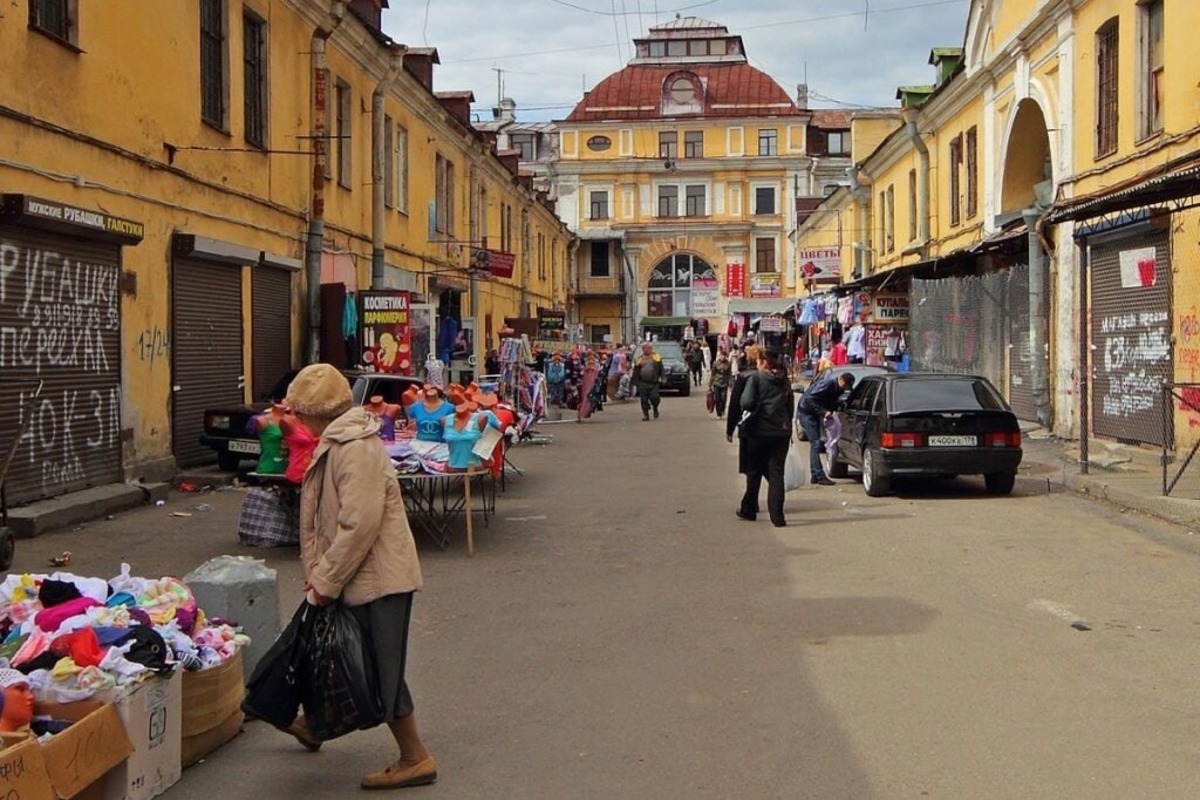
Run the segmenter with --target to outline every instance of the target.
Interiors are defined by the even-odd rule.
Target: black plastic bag
[[[307,724],[312,735],[319,740],[333,739],[354,731],[375,727],[384,721],[385,711],[379,692],[376,664],[369,637],[348,609],[340,601],[315,609],[306,632],[306,678],[303,682],[302,700]]]
[[[247,684],[247,691],[240,708],[250,717],[260,719],[280,728],[287,727],[296,719],[302,701],[303,683],[307,676],[305,639],[315,608],[303,600],[289,623],[267,652],[258,662]]]

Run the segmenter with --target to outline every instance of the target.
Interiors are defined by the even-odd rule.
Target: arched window
[[[714,267],[699,257],[691,254],[677,253],[666,257],[653,267],[649,278],[647,296],[649,317],[692,317],[692,293],[693,285],[708,287],[716,285],[717,275]]]

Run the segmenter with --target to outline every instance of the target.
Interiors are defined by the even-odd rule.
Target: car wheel
[[[237,471],[240,465],[241,459],[239,455],[231,453],[220,453],[217,460],[218,466],[222,471]]]
[[[1015,484],[1016,473],[1012,471],[989,473],[984,476],[986,488],[989,493],[999,495],[1006,495],[1011,494]]]
[[[824,451],[822,454],[823,464],[826,474],[831,478],[843,479],[848,477],[848,465],[840,459],[840,453],[835,451],[832,455]]]
[[[862,475],[864,491],[870,497],[882,497],[890,492],[890,482],[888,478],[881,475],[874,451],[868,448],[863,452]]]

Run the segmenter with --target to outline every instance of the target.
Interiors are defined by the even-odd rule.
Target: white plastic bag
[[[807,466],[799,454],[798,448],[789,448],[785,463],[783,480],[785,491],[790,491],[798,489],[804,484],[804,478]]]

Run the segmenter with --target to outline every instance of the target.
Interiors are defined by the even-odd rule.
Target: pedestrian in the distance
[[[433,783],[437,778],[437,765],[419,736],[412,698],[405,679],[409,627],[414,594],[422,585],[421,570],[394,467],[378,434],[380,422],[361,407],[354,405],[347,379],[331,364],[313,364],[301,370],[290,385],[286,399],[300,420],[319,440],[301,487],[300,542],[308,602],[319,607],[339,601],[346,605],[364,631],[372,647],[387,724],[399,749],[399,758],[386,768],[362,777],[361,786],[368,789],[399,788]],[[301,716],[286,730],[309,749],[319,748]]]
[[[757,372],[748,378],[741,397],[740,406],[745,419],[742,424],[748,451],[745,493],[735,514],[741,519],[753,520],[756,514],[761,483],[765,476],[768,484],[767,507],[772,524],[778,528],[786,525],[783,509],[785,492],[784,481],[784,468],[793,429],[794,397],[780,351],[774,348],[765,348],[759,355]]]
[[[693,341],[689,346],[685,354],[685,360],[691,373],[694,386],[700,386],[702,377],[704,360],[702,351],[698,342]]]
[[[806,390],[797,406],[796,414],[797,420],[808,438],[810,446],[810,483],[829,486],[836,484],[824,473],[820,458],[823,421],[837,411],[841,395],[852,388],[855,381],[853,376],[846,371],[835,377],[829,373],[814,381]]]
[[[659,418],[660,392],[660,384],[664,368],[661,356],[655,352],[652,343],[645,341],[642,345],[642,355],[638,356],[633,367],[633,377],[643,414],[643,421],[649,421],[651,410],[655,419]]]
[[[742,431],[738,424],[742,416],[741,396],[744,391],[747,381],[756,371],[756,366],[738,372],[732,383],[726,419],[726,440],[731,443],[736,432],[738,439],[738,470],[740,474],[747,475],[750,469],[748,447]],[[753,359],[756,365],[760,348],[754,345],[745,349],[744,356]],[[752,515],[757,515],[759,509],[757,505],[752,509]],[[755,500],[757,504],[757,495]]]
[[[714,395],[716,413],[718,418],[722,418],[725,412],[730,384],[732,379],[732,367],[725,352],[719,352],[710,369],[708,386]]]

